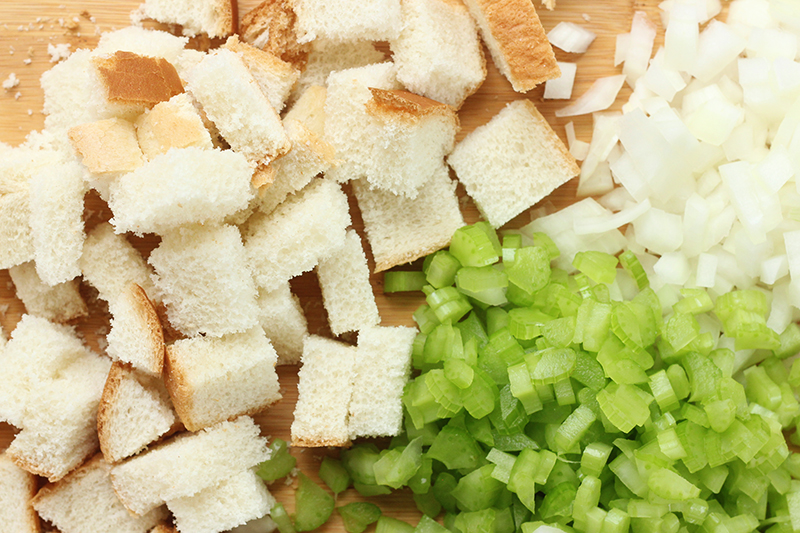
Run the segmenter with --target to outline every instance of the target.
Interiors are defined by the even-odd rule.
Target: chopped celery
[[[298,475],[299,484],[295,494],[295,526],[298,531],[310,531],[316,529],[326,522],[331,515],[334,509],[334,498],[318,485],[301,472]]]
[[[550,259],[546,249],[536,246],[519,248],[515,254],[515,260],[510,265],[506,265],[505,273],[506,271],[509,281],[527,293],[533,294],[546,286],[550,278],[551,271],[550,264]]]
[[[343,506],[337,507],[336,510],[342,517],[345,529],[349,533],[362,533],[371,524],[377,521],[382,514],[380,508],[375,504],[367,502],[353,502]]]
[[[608,284],[613,283],[616,277],[616,269],[618,262],[617,258],[607,253],[594,251],[584,251],[576,254],[572,262],[573,266],[595,282]]]
[[[327,456],[321,462],[319,470],[319,475],[322,480],[331,490],[334,494],[338,494],[344,491],[350,485],[351,479],[349,474],[340,461]]]
[[[453,284],[458,270],[461,266],[460,262],[449,252],[445,250],[441,250],[427,257],[424,267],[424,273],[427,283],[436,288],[441,288],[449,286]]]
[[[476,224],[471,226],[465,226],[457,230],[454,234],[451,240],[449,251],[463,266],[486,266],[496,263],[499,259],[500,246],[496,248],[488,233]]]
[[[404,292],[415,291],[421,291],[424,285],[431,282],[426,279],[424,272],[414,271],[390,271],[384,273],[384,293]]]
[[[282,533],[296,533],[295,527],[291,519],[282,504],[277,501],[270,510],[270,515],[276,524],[279,532]]]
[[[260,464],[256,472],[266,483],[270,483],[289,474],[295,468],[296,462],[296,458],[289,454],[287,443],[281,439],[276,439],[268,446],[271,452],[270,458]]]
[[[376,533],[414,533],[414,527],[410,524],[401,520],[391,517],[382,514],[377,520]]]
[[[506,295],[506,290],[508,286],[508,277],[506,273],[496,269],[491,266],[483,267],[465,267],[458,270],[455,280],[458,290],[465,295],[487,305],[498,306],[502,305],[508,302]]]

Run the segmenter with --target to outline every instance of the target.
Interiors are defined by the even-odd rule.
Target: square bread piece
[[[357,355],[357,348],[337,341],[312,335],[305,340],[301,361],[302,365],[298,373],[298,399],[294,413],[294,420],[291,426],[292,445],[305,447],[346,446],[350,443],[348,424],[348,411],[353,390],[354,368]]]
[[[37,533],[41,531],[38,516],[32,505],[31,501],[37,491],[37,477],[16,466],[9,456],[5,453],[0,453],[0,499],[3,503],[0,507],[0,521],[3,525],[4,530],[17,533]]]
[[[61,533],[83,533],[93,531],[112,531],[116,533],[146,533],[159,522],[166,518],[167,512],[165,508],[157,508],[140,517],[132,515],[121,503],[114,492],[110,477],[111,466],[103,459],[102,455],[98,454],[65,478],[55,484],[47,485],[40,490],[33,501],[33,505],[41,517],[57,526]]]
[[[358,351],[356,360],[353,393],[350,403],[348,427],[351,439],[362,437],[394,436],[399,434],[402,428],[403,410],[402,401],[403,389],[410,375],[412,346],[417,332],[416,328],[404,327],[373,327],[360,330],[358,336]]]
[[[543,82],[560,76],[560,70],[557,64],[554,53],[531,0],[465,0],[465,4],[476,21],[494,62],[499,71],[509,80],[514,90],[518,92],[526,92]]]
[[[291,0],[265,0],[242,16],[239,33],[243,41],[272,54],[289,63],[299,70],[303,69],[307,61],[310,44],[298,44],[296,31],[297,19]]]
[[[310,50],[305,68],[302,72],[295,88],[291,99],[296,101],[298,97],[305,93],[308,88],[315,85],[326,87],[328,77],[332,72],[360,67],[386,61],[385,53],[376,48],[372,41],[358,41],[336,42],[322,39],[309,43]]]
[[[232,226],[185,226],[165,235],[159,245],[150,255],[149,261],[156,271],[154,279],[158,293],[166,306],[170,324],[188,336],[203,334],[218,337],[231,333],[244,332],[257,324],[258,308],[256,304],[257,291],[249,269],[239,230]]]
[[[150,160],[159,155],[164,154],[172,148],[186,148],[191,146],[208,149],[214,148],[211,138],[197,109],[193,104],[190,95],[183,93],[173,97],[168,101],[157,104],[151,109],[139,116],[135,122],[137,138],[145,157]]]
[[[409,91],[455,107],[459,108],[466,98],[477,90],[486,77],[486,62],[475,22],[469,12],[459,0],[402,0],[403,19],[404,23],[399,37],[390,43],[397,69],[398,79]]]
[[[266,335],[270,340],[278,356],[277,365],[299,364],[304,341],[309,334],[308,325],[298,298],[291,291],[288,281],[272,291],[260,291],[257,303],[260,309],[259,320]]]
[[[373,41],[382,41],[394,38],[399,33],[402,20],[401,15],[400,0],[372,0],[368,2],[357,0],[295,0],[293,5],[297,16],[297,28],[298,42],[303,43],[321,39],[328,39],[339,42],[364,40]]]
[[[448,162],[485,218],[496,228],[501,226],[539,201],[580,172],[575,160],[544,118],[530,100],[519,100],[509,104],[486,124],[477,128],[459,143],[448,158]]]
[[[9,269],[9,273],[15,287],[17,296],[22,300],[28,314],[40,316],[54,322],[63,323],[88,315],[88,308],[79,291],[77,280],[73,280],[53,286],[47,285],[39,278],[33,262],[28,262]]]
[[[136,369],[154,376],[161,376],[164,362],[164,336],[161,323],[153,305],[142,288],[136,284],[130,284],[116,300],[109,305],[111,316],[111,329],[107,336],[108,345],[106,351],[113,360],[131,364]]]
[[[82,162],[91,173],[107,173],[130,172],[141,166],[144,162],[143,154],[138,142],[134,126],[131,122],[118,118],[111,118],[94,122],[86,123],[70,128],[69,133],[70,140],[75,148],[82,157]]]
[[[410,262],[447,246],[455,230],[465,224],[455,191],[456,183],[449,178],[449,168],[442,164],[431,179],[421,188],[417,197],[413,200],[378,189],[373,189],[365,179],[352,181],[352,186],[362,216],[367,237],[375,263],[375,272],[386,270],[394,266]]]
[[[162,23],[182,25],[184,35],[193,36],[204,33],[211,37],[224,37],[234,32],[238,24],[238,9],[236,0],[146,0],[141,7],[142,13],[146,18],[150,18]]]
[[[221,338],[198,337],[179,340],[167,347],[167,361],[166,384],[178,415],[188,430],[195,431],[238,416],[256,414],[280,399],[278,379],[275,369],[277,354],[261,328],[256,327],[244,333],[228,335]]]

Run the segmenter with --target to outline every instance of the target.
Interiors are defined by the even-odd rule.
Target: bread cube
[[[302,43],[322,38],[337,41],[354,41],[361,40],[380,41],[394,38],[400,32],[401,20],[400,0],[373,0],[369,2],[363,2],[356,0],[295,0],[294,7],[298,21],[297,27],[298,41]]]
[[[257,303],[260,309],[259,320],[262,328],[272,344],[278,356],[277,365],[299,364],[305,338],[308,336],[308,325],[298,298],[292,293],[288,282],[271,291],[260,291]]]
[[[6,530],[21,533],[40,533],[39,518],[31,503],[32,498],[37,494],[37,480],[35,476],[15,465],[9,456],[5,453],[0,453],[0,499],[4,503],[0,508],[0,522]]]
[[[154,307],[142,287],[134,283],[129,285],[109,306],[111,316],[111,329],[107,336],[107,353],[113,360],[131,364],[136,369],[154,376],[161,376],[164,360],[164,337],[161,323]]]
[[[211,137],[189,95],[184,93],[172,98],[168,101],[157,104],[151,109],[140,115],[135,124],[138,142],[145,157],[150,160],[159,155],[164,154],[173,148],[182,148],[195,147],[209,149],[213,147]]]
[[[88,308],[79,292],[79,287],[76,280],[72,280],[52,286],[45,284],[39,277],[33,262],[28,262],[9,269],[9,273],[16,290],[16,295],[24,303],[27,313],[45,318],[54,322],[63,323],[88,315]]]

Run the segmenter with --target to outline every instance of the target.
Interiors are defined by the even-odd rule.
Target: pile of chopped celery
[[[593,533],[745,533],[756,530],[777,533],[800,532],[800,456],[789,450],[783,431],[794,431],[800,417],[795,391],[800,385],[800,359],[791,364],[786,359],[800,351],[800,328],[793,323],[780,336],[766,326],[767,294],[756,289],[730,292],[713,300],[704,289],[683,289],[683,299],[664,309],[634,253],[625,252],[619,258],[600,252],[580,252],[573,258],[574,274],[550,266],[560,252],[546,235],[537,233],[531,246],[520,235],[506,234],[501,242],[489,224],[480,223],[457,230],[449,250],[436,252],[424,261],[423,276],[387,272],[386,285],[398,290],[423,290],[427,301],[413,315],[421,330],[413,346],[413,365],[417,372],[404,390],[405,433],[393,439],[387,450],[365,442],[343,451],[335,474],[321,477],[338,491],[351,484],[363,496],[384,494],[408,486],[420,511],[430,518],[441,517],[445,527],[425,517],[416,527],[381,516],[377,533],[439,533],[448,530],[461,533],[552,533],[559,531]]]

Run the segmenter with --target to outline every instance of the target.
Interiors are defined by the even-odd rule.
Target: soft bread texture
[[[228,50],[240,55],[272,107],[279,113],[282,111],[295,83],[299,79],[300,72],[293,66],[270,53],[240,41],[237,35],[228,38],[224,46]]]
[[[510,82],[516,92],[527,92],[546,80],[560,77],[560,72],[552,47],[548,39],[531,0],[465,0],[466,5],[476,21],[494,62],[498,69]]]
[[[110,330],[107,336],[108,345],[106,351],[113,360],[131,364],[136,369],[154,376],[160,376],[163,368],[165,347],[162,327],[158,316],[153,305],[142,287],[134,283],[128,286],[108,307],[112,316]]]
[[[17,297],[22,301],[28,314],[39,316],[53,322],[62,323],[77,319],[88,315],[88,308],[80,294],[77,281],[73,280],[53,286],[47,285],[40,279],[32,262],[28,262],[9,269],[9,273],[16,290]]]
[[[168,100],[174,96],[183,92],[183,85],[175,67],[164,58],[143,56],[129,51],[118,51],[109,56],[95,56],[93,62],[106,89],[106,97],[110,102],[122,104],[140,105],[150,107],[160,102]]]
[[[248,258],[258,287],[266,291],[275,290],[292,278],[314,268],[320,260],[327,258],[344,243],[346,229],[351,223],[347,198],[336,182],[324,179],[317,179],[281,204],[268,215],[258,213],[249,220],[243,233]],[[304,228],[299,234],[297,228]]]
[[[177,419],[161,376],[153,377],[137,371],[128,365],[116,361],[111,367],[103,391],[98,411],[97,426],[100,448],[105,460],[113,464],[138,453],[167,433],[175,426]]]
[[[289,151],[291,145],[277,113],[263,92],[241,56],[227,49],[219,49],[208,55],[188,73],[188,88],[200,104],[208,117],[216,126],[221,134],[234,150],[241,153],[254,165],[266,163]]]
[[[294,99],[305,93],[308,88],[314,85],[321,86],[326,86],[328,77],[332,72],[355,68],[386,61],[385,54],[377,49],[371,41],[350,41],[341,43],[327,40],[317,40],[310,43],[311,48],[305,68],[302,72],[294,91]]]
[[[284,125],[287,126],[290,121],[296,121],[302,123],[307,129],[313,133],[320,139],[324,139],[324,124],[325,120],[324,107],[326,98],[327,90],[324,86],[318,85],[311,85],[306,89],[294,103],[284,116]]]
[[[327,143],[321,140],[302,123],[294,120],[286,119],[284,125],[292,144],[292,149],[289,153],[272,163],[271,167],[273,174],[271,184],[258,193],[258,208],[265,213],[271,212],[290,195],[299,191],[309,184],[313,178],[329,169],[335,158],[334,149]]]
[[[109,205],[114,215],[111,221],[118,233],[130,231],[138,234],[149,233],[163,233],[182,225],[193,223],[211,223],[220,222],[227,216],[246,207],[254,195],[250,184],[252,168],[241,154],[228,150],[205,150],[194,146],[182,149],[175,149],[156,157],[134,172],[121,176],[111,183]]]
[[[372,189],[366,179],[352,181],[352,188],[362,215],[365,230],[375,263],[375,273],[398,265],[407,263],[448,246],[454,231],[465,224],[455,191],[457,184],[450,179],[448,168],[442,163],[431,179],[421,188],[417,197],[412,200],[378,189]]]
[[[38,493],[33,501],[33,505],[42,518],[54,524],[61,533],[83,533],[91,531],[112,531],[120,533],[146,533],[160,521],[166,518],[166,508],[158,508],[141,517],[132,516],[124,507],[115,494],[109,476],[111,466],[98,454],[85,464],[57,483],[43,487]]]
[[[236,31],[238,20],[237,0],[145,0],[142,9],[145,17],[164,23],[181,25],[184,35],[193,36],[204,33],[211,37],[225,37]]]
[[[380,318],[369,278],[369,270],[360,237],[354,230],[348,230],[344,245],[328,258],[321,261],[317,267],[317,274],[328,319],[332,332],[337,335],[352,331],[359,331],[365,328],[378,325]]]
[[[24,314],[3,350],[2,381],[10,385],[0,389],[0,419],[22,429],[8,448],[8,453],[17,465],[33,473],[57,482],[97,449],[96,416],[102,390],[110,365],[110,361],[91,352],[83,346],[72,328],[54,324],[42,318]]]
[[[448,161],[483,215],[495,227],[499,227],[538,202],[580,172],[574,158],[533,104],[527,100],[519,100],[509,104],[486,124],[474,130],[456,146]]]
[[[99,297],[109,303],[114,301],[133,283],[143,288],[151,299],[155,296],[154,286],[150,277],[150,269],[142,256],[128,241],[124,235],[116,234],[110,223],[101,223],[89,232],[84,245],[80,263],[83,278],[98,291]]]
[[[154,449],[113,467],[111,477],[114,489],[123,504],[132,512],[139,515],[145,514],[165,502],[194,495],[262,462],[269,457],[266,439],[260,436],[259,428],[250,417],[242,417],[234,421],[224,422],[199,432],[181,434]]]
[[[270,340],[278,356],[277,365],[290,365],[299,363],[305,338],[309,335],[307,322],[298,298],[291,291],[289,284],[285,283],[273,291],[259,291],[259,296],[257,302],[260,310],[259,317],[260,324],[266,335]]]
[[[400,30],[401,22],[400,0],[373,0],[369,2],[361,2],[357,0],[294,0],[294,8],[297,15],[297,27],[298,41],[302,43],[313,41],[317,39],[327,39],[340,42],[362,40],[382,41],[396,37]]]
[[[395,436],[401,432],[403,415],[402,399],[403,389],[410,375],[412,346],[417,332],[416,328],[402,327],[373,327],[360,330],[358,337],[358,353],[356,359],[353,392],[349,407],[349,418],[348,425],[351,439],[366,437]]]
[[[291,427],[292,446],[312,447],[333,446],[347,446],[350,442],[348,427],[348,412],[355,373],[354,368],[357,355],[356,347],[314,335],[305,339],[301,361],[302,365],[298,373],[298,398]]]
[[[167,312],[170,324],[188,336],[202,334],[218,337],[226,334],[244,332],[257,324],[258,308],[256,304],[257,291],[249,270],[244,246],[238,228],[231,226],[187,226],[166,234],[160,244],[150,255],[149,262],[156,270],[154,280],[161,299],[167,307]]]
[[[454,107],[459,108],[466,98],[475,92],[486,78],[486,63],[475,22],[461,2],[456,0],[402,0],[403,27],[398,38],[390,43],[397,69],[397,78],[410,91]]]
[[[269,492],[261,479],[251,470],[245,470],[223,481],[219,485],[205,489],[196,495],[168,501],[167,505],[174,516],[178,531],[182,533],[216,533],[227,530],[265,516],[276,502]]]
[[[184,93],[173,97],[167,102],[161,102],[137,118],[135,125],[138,142],[145,157],[150,160],[159,155],[164,154],[173,148],[182,148],[195,147],[205,149],[213,148],[211,137],[189,95]]]
[[[254,46],[272,54],[302,70],[305,66],[310,48],[310,44],[301,44],[297,42],[296,25],[297,18],[291,2],[287,0],[265,0],[243,16],[240,29],[241,38],[246,42]]]
[[[129,26],[118,30],[103,33],[97,45],[92,54],[98,57],[108,56],[118,51],[123,51],[154,58],[162,58],[177,67],[182,55],[187,52],[184,48],[188,42],[189,38],[176,36],[164,31],[149,29],[137,26]]]
[[[39,533],[41,530],[38,516],[32,505],[31,501],[37,491],[37,481],[35,476],[16,466],[6,453],[1,453],[0,458],[0,499],[3,503],[0,507],[0,523],[5,531],[17,533]]]
[[[129,121],[117,118],[113,118],[94,122],[77,125],[69,130],[69,136],[74,147],[82,157],[82,162],[91,173],[130,172],[141,166],[144,162],[143,154],[138,142],[134,125]]]
[[[255,414],[281,399],[278,378],[275,369],[277,354],[261,328],[256,327],[244,333],[228,335],[221,338],[198,337],[178,340],[167,348],[166,383],[174,406],[181,420],[188,430],[195,431],[238,416]]]
[[[75,161],[45,167],[32,176],[29,187],[30,215],[30,224],[33,241],[37,274],[47,285],[55,285],[71,280],[80,274],[79,262],[85,237],[83,215],[86,187],[83,177],[83,167]]]

